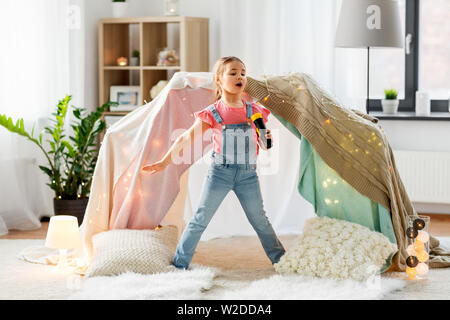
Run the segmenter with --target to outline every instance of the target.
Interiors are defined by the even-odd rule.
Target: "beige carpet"
[[[276,274],[270,262],[256,237],[241,237],[237,238],[214,239],[206,242],[200,242],[192,263],[218,268],[221,270],[214,280],[214,284],[205,294],[205,298],[210,299],[217,298],[225,290],[242,287],[243,283],[250,283],[255,280],[264,279]],[[16,259],[17,254],[22,249],[34,245],[43,245],[44,240],[0,240],[0,254],[2,261],[0,268],[0,299],[65,299],[74,293],[73,288],[77,279],[51,272],[52,266],[33,264]],[[450,268],[444,269],[432,269],[425,280],[415,281],[409,281],[404,288],[386,295],[383,299],[450,299]],[[297,236],[292,235],[279,237],[287,250],[294,245]],[[384,273],[382,277],[405,279],[404,273]],[[448,244],[450,238],[445,238]]]

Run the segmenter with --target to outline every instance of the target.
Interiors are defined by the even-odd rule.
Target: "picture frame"
[[[113,115],[109,114],[104,116],[104,120],[106,125],[105,131],[106,131],[114,124],[120,120],[125,116],[123,115]]]
[[[140,86],[110,86],[110,101],[119,103],[118,107],[111,108],[110,112],[111,111],[133,111],[141,105],[141,97]]]

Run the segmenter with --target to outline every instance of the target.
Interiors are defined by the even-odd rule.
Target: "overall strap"
[[[221,124],[223,121],[215,107],[214,104],[212,104],[208,107],[211,112],[212,112],[213,116],[218,123]]]
[[[246,115],[248,119],[251,119],[252,115],[253,111],[252,113],[252,107],[251,103],[247,102],[246,103],[246,111],[247,111]]]

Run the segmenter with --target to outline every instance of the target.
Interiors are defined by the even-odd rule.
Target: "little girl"
[[[241,95],[247,83],[245,65],[241,60],[235,57],[223,57],[217,61],[214,67],[214,72],[216,91],[216,102],[202,110],[193,114],[196,118],[195,123],[184,133],[178,137],[162,160],[147,166],[141,169],[152,174],[164,169],[171,162],[173,150],[181,150],[196,138],[196,135],[202,134],[209,129],[213,130],[213,145],[212,162],[207,174],[198,208],[193,217],[186,227],[178,243],[174,258],[174,264],[177,268],[188,269],[191,260],[201,236],[219,206],[229,191],[233,190],[237,196],[249,221],[256,232],[268,257],[273,264],[278,262],[285,251],[281,243],[277,237],[265,213],[256,168],[256,158],[259,152],[259,145],[266,149],[256,133],[256,128],[251,119],[253,114],[260,113],[266,123],[270,111],[257,105],[246,102]],[[267,130],[266,138],[271,140],[270,130]]]

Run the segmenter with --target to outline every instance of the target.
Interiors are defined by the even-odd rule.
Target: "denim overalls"
[[[193,217],[184,230],[176,249],[174,259],[174,265],[178,268],[187,269],[203,232],[223,200],[230,190],[234,191],[241,204],[250,223],[255,230],[268,257],[273,264],[279,261],[285,250],[276,235],[265,213],[258,177],[256,171],[256,150],[251,123],[252,107],[248,102],[246,108],[247,122],[226,125],[213,105],[209,106],[217,122],[222,125],[222,140],[221,153],[212,152],[213,160],[204,181],[202,193],[198,208]]]

